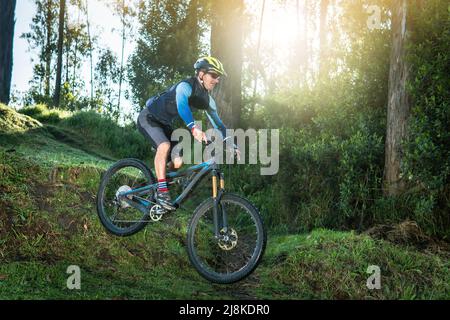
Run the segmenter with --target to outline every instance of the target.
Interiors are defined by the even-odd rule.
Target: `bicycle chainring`
[[[160,221],[162,217],[166,211],[163,207],[158,204],[156,204],[152,206],[150,210],[150,218],[155,222]]]

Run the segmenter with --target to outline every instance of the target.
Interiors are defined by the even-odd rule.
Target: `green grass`
[[[96,216],[95,195],[101,174],[113,161],[99,157],[98,149],[91,152],[88,144],[78,148],[75,142],[58,137],[28,118],[17,117],[9,111],[8,130],[2,128],[0,151],[0,299],[450,299],[449,252],[425,251],[353,233],[319,229],[307,234],[269,234],[266,252],[262,263],[250,277],[234,285],[215,285],[203,279],[189,263],[185,245],[187,224],[193,209],[210,191],[205,187],[182,209],[158,223],[151,223],[141,232],[131,237],[120,238],[107,234]],[[381,290],[369,290],[366,285],[369,265],[379,265],[381,272]],[[80,266],[81,273],[81,290],[69,290],[66,285],[68,277],[67,268],[72,265]]]
[[[413,248],[400,247],[385,241],[375,240],[365,235],[358,235],[352,232],[340,232],[318,229],[307,235],[287,236],[276,237],[271,242],[267,254],[267,263],[272,266],[269,273],[263,273],[267,283],[271,283],[279,288],[290,287],[290,291],[282,290],[277,298],[290,299],[318,298],[325,299],[450,299],[449,255],[439,256],[429,252],[419,252]],[[381,289],[369,290],[366,285],[368,277],[373,273],[366,272],[371,265],[379,266],[381,273]]]

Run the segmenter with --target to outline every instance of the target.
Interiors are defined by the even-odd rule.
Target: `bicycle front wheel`
[[[189,258],[192,264],[201,275],[210,281],[223,284],[236,282],[250,275],[258,265],[265,249],[267,238],[262,219],[256,208],[247,200],[235,194],[225,193],[221,199],[217,216],[219,235],[215,236],[214,209],[214,203],[212,199],[208,199],[197,208],[189,224],[187,241]],[[223,212],[226,212],[226,227],[224,227]]]

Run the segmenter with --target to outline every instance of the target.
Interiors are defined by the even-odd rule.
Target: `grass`
[[[92,111],[87,111],[72,113],[56,109],[49,109],[44,105],[38,105],[21,109],[20,112],[31,116],[45,124],[48,131],[55,136],[57,140],[67,141],[79,148],[88,147],[91,154],[95,151],[100,151],[100,155],[106,155],[110,158],[124,158],[133,156],[141,159],[151,157],[151,153],[146,140],[131,124],[124,127],[118,126],[116,122],[109,118]]]
[[[365,235],[358,235],[352,232],[339,232],[322,229],[318,229],[307,235],[276,237],[267,253],[272,272],[264,275],[271,281],[281,287],[291,286],[291,293],[287,295],[284,290],[278,298],[361,299],[448,299],[450,295],[450,281],[448,256],[438,256],[432,253],[420,252],[413,248],[400,247],[385,241],[375,240]],[[374,265],[380,267],[382,285],[380,290],[369,290],[366,285],[368,277],[373,273],[368,273],[368,267]]]
[[[113,161],[99,157],[98,149],[91,152],[88,142],[81,149],[72,141],[55,137],[46,126],[10,113],[7,130],[2,128],[0,151],[0,299],[450,299],[449,255],[447,251],[439,252],[396,244],[362,234],[319,229],[307,234],[269,234],[267,249],[262,263],[250,277],[233,285],[215,285],[203,279],[194,269],[189,262],[185,246],[187,225],[193,209],[209,190],[200,190],[200,197],[191,199],[184,209],[166,217],[161,223],[151,223],[141,232],[131,237],[120,238],[107,234],[96,216],[95,195],[101,174]],[[381,289],[369,290],[366,285],[369,274],[366,269],[371,265],[379,265],[381,273]],[[80,266],[81,290],[67,289],[67,268],[72,265]]]

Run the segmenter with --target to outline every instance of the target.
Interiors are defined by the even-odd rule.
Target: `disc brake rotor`
[[[229,228],[227,232],[225,232],[225,229],[220,230],[220,238],[218,244],[221,249],[227,251],[231,250],[236,246],[238,241],[238,237],[237,233],[233,228]]]

